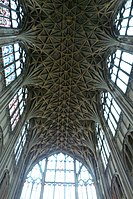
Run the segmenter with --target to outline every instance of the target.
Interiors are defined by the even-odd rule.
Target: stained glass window
[[[118,12],[117,16],[115,20],[115,27],[119,35],[133,35],[133,0],[126,0],[128,1],[124,2]]]
[[[24,14],[22,8],[21,9],[20,4],[18,0],[0,0],[0,27],[4,27],[19,28],[22,22],[22,21]]]
[[[126,92],[129,81],[129,79],[131,79],[132,78],[130,74],[131,74],[133,63],[133,54],[128,53],[120,50],[118,50],[110,56],[108,60],[108,66],[111,79],[124,93]]]
[[[96,199],[96,191],[94,186],[94,182],[91,175],[83,164],[76,160],[65,154],[60,153],[51,156],[48,158],[44,159],[36,164],[28,174],[25,182],[23,188],[22,193],[20,199],[38,199],[42,198],[43,199],[77,199],[75,198],[84,199]]]
[[[26,142],[26,138],[29,128],[29,123],[25,123],[24,127],[22,129],[22,131],[21,131],[16,143],[14,152],[15,156],[16,164],[17,164],[21,155],[23,149]]]
[[[111,94],[108,92],[104,92],[103,94],[102,92],[101,98],[103,110],[104,115],[106,122],[107,120],[107,124],[108,124],[113,135],[113,136],[115,135],[119,120],[121,112],[121,110],[117,103],[116,102],[113,98]]]
[[[106,169],[108,162],[108,161],[110,154],[110,150],[107,140],[103,131],[99,125],[97,123],[96,130],[97,138],[98,144],[97,142],[98,148],[98,149],[100,153],[105,170]]]
[[[9,111],[11,124],[12,130],[14,129],[20,118],[20,117],[22,114],[24,110],[25,104],[26,106],[27,93],[27,89],[21,88],[20,88],[16,95],[13,98],[10,102],[9,105]]]
[[[26,60],[26,54],[24,50],[22,49],[18,43],[15,43],[15,44],[4,46],[0,49],[2,51],[1,55],[2,59],[2,67],[4,70],[4,75],[3,80],[4,78],[6,82],[6,86],[8,85],[19,76],[22,72],[24,65],[24,64]]]

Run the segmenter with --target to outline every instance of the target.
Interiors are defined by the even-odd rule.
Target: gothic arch
[[[129,131],[131,132],[127,132],[127,134],[125,136],[123,143],[123,152],[124,162],[128,172],[130,175],[131,176],[133,177],[133,131]]]
[[[127,199],[124,192],[120,178],[118,174],[115,174],[112,179],[111,184],[111,198],[114,199],[124,199],[122,198]]]

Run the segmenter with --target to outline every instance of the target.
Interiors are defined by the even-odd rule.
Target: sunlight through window
[[[15,43],[15,44],[3,46],[4,47],[0,48],[2,56],[2,68],[4,69],[3,74],[4,72],[4,76],[3,79],[5,79],[6,85],[7,86],[13,81],[21,74],[24,67],[24,66],[26,59],[26,54],[24,50],[22,49],[18,43]]]
[[[114,137],[114,135],[115,135],[119,120],[121,112],[121,110],[117,103],[116,102],[113,98],[111,94],[108,92],[104,92],[106,93],[102,93],[101,98],[103,110],[104,115],[105,119],[107,122]]]
[[[108,62],[108,66],[111,79],[121,90],[125,93],[127,89],[130,77],[131,71],[132,71],[133,59],[133,55],[129,53],[119,50],[118,50],[110,56],[107,62]]]
[[[96,192],[94,184],[94,182],[91,175],[83,164],[67,155],[61,153],[50,156],[49,158],[44,159],[35,165],[32,170],[28,174],[22,190],[21,199],[41,199],[39,198],[46,199],[77,199],[75,198],[84,199],[96,199]]]
[[[107,140],[103,131],[99,125],[97,123],[96,127],[96,131],[97,137],[98,144],[97,142],[99,152],[101,156],[104,167],[106,169],[108,162],[108,161],[110,154],[110,150]]]
[[[18,138],[15,146],[15,150],[14,151],[16,164],[17,164],[20,158],[21,154],[26,142],[26,138],[29,128],[29,123],[25,123],[24,127],[23,127],[21,132]]]
[[[133,0],[127,0],[127,1],[123,3],[119,11],[118,12],[117,16],[115,20],[115,27],[119,35],[126,35],[128,36],[133,35]]]
[[[0,0],[0,26],[3,27],[19,28],[22,23],[22,21],[24,14],[21,7],[20,8],[20,4],[18,0]]]
[[[9,105],[9,111],[11,124],[12,130],[14,129],[20,118],[24,110],[25,104],[26,106],[27,93],[27,89],[21,88],[20,88],[16,95],[13,98],[10,102]]]

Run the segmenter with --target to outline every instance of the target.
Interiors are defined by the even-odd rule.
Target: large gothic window
[[[67,155],[60,153],[61,154],[56,154],[51,156],[48,158],[44,159],[36,164],[28,174],[25,182],[23,188],[22,193],[20,198],[23,199],[68,199],[66,198],[73,199],[77,198],[82,199],[96,199],[96,193],[94,185],[94,182],[91,175],[87,170],[83,164],[74,159]]]
[[[111,80],[125,93],[127,89],[129,82],[130,79],[131,81],[131,73],[133,66],[132,68],[133,62],[133,54],[128,53],[120,50],[118,50],[110,56],[108,60],[108,66]]]
[[[106,121],[107,121],[107,125],[108,124],[113,135],[113,136],[115,135],[119,120],[121,112],[121,110],[117,103],[116,102],[113,98],[111,94],[108,92],[103,92],[101,96],[102,105],[103,109],[104,116]]]
[[[13,98],[10,102],[9,105],[9,109],[10,119],[12,131],[14,129],[20,118],[24,110],[25,104],[26,106],[27,93],[27,89],[23,88],[20,88],[16,95]]]
[[[22,72],[24,65],[24,64],[26,60],[26,54],[22,47],[17,43],[13,44],[12,44],[4,46],[1,48],[0,49],[0,56],[2,59],[1,66],[3,70],[3,76],[2,78],[3,82],[5,78],[6,86],[8,85],[19,76]]]
[[[6,27],[15,28],[20,28],[24,14],[22,9],[18,0],[0,0],[0,27],[4,27],[8,28]]]
[[[126,2],[125,0],[118,12],[117,16],[115,20],[115,28],[119,35],[133,35],[133,0],[127,0]]]
[[[110,154],[110,150],[107,140],[103,131],[99,125],[97,124],[96,128],[97,140],[98,150],[100,153],[105,170],[106,169],[108,162],[108,161]]]

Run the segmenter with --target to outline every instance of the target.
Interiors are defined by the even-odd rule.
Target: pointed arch
[[[68,198],[72,199],[76,198],[79,196],[80,199],[86,199],[89,197],[95,199],[97,198],[93,180],[92,177],[83,164],[75,159],[74,159],[67,155],[62,153],[58,153],[44,159],[38,162],[31,170],[28,174],[25,182],[23,188],[22,193],[20,198],[23,199],[25,198],[30,199],[36,197],[36,199],[45,198],[43,197],[50,199],[57,199],[55,198],[62,199]]]

